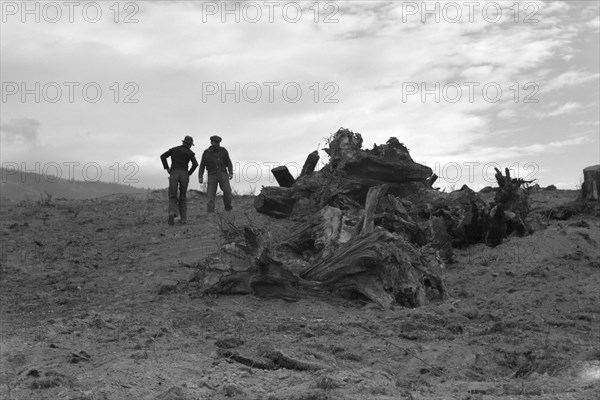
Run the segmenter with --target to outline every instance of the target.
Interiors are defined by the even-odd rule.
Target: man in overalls
[[[227,150],[220,146],[222,139],[218,136],[211,136],[210,139],[211,146],[205,150],[201,158],[199,176],[199,183],[203,184],[203,174],[206,167],[208,178],[207,189],[208,195],[207,212],[212,213],[215,209],[215,199],[218,184],[223,193],[223,197],[224,207],[226,211],[232,211],[232,192],[229,180],[233,179],[233,168],[231,159]]]

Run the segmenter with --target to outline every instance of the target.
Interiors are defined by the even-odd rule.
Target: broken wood
[[[338,243],[343,243],[349,240],[353,234],[344,225],[344,217],[341,210],[330,206],[326,206],[313,216],[306,222],[297,225],[282,243],[282,245],[292,249],[296,254],[303,255],[307,253],[311,255],[321,254],[321,257],[325,256],[335,248]]]
[[[501,171],[495,168],[496,172],[495,177],[499,186],[494,199],[495,204],[502,204],[505,210],[514,212],[521,217],[525,217],[529,211],[528,195],[522,186],[533,182],[534,180],[527,181],[520,178],[511,178],[509,169],[505,168],[505,175],[502,175]]]
[[[322,288],[320,283],[305,280],[283,267],[283,263],[272,259],[269,255],[269,249],[265,247],[259,258],[244,271],[234,272],[226,269],[222,271],[217,279],[213,279],[205,288],[204,293],[241,294],[250,294],[262,298],[278,298],[287,301],[297,301],[301,298],[317,294]]]
[[[281,351],[268,346],[260,345],[258,349],[259,356],[248,356],[240,354],[239,352],[226,349],[218,348],[217,353],[220,357],[227,358],[252,368],[256,368],[266,370],[288,369],[302,371],[314,371],[328,368],[324,365],[305,361],[288,356]]]
[[[260,355],[268,359],[272,360],[274,364],[281,368],[290,369],[301,371],[314,371],[326,368],[326,366],[319,364],[305,361],[288,356],[281,351],[273,348],[269,345],[261,345],[258,350]]]
[[[279,166],[272,169],[271,171],[280,186],[288,188],[294,184],[295,180],[291,174],[286,166]]]
[[[373,232],[375,225],[374,221],[375,217],[375,210],[378,204],[381,199],[386,193],[389,188],[389,185],[385,184],[383,185],[375,186],[370,188],[367,194],[364,216],[363,220],[362,229],[359,224],[360,232],[359,230],[358,234],[368,234]]]
[[[390,138],[385,145],[376,146],[371,150],[362,150],[362,138],[360,134],[341,128],[330,140],[328,148],[323,149],[330,155],[330,162],[320,171],[312,172],[318,161],[318,152],[310,153],[298,180],[294,180],[285,167],[277,167],[272,170],[280,186],[290,188],[293,192],[283,200],[280,192],[264,187],[255,206],[258,212],[277,217],[288,217],[292,215],[297,202],[292,199],[305,199],[314,206],[312,213],[327,205],[345,209],[344,203],[351,207],[364,205],[368,191],[371,187],[389,183],[388,193],[404,196],[414,192],[419,188],[428,186],[425,181],[433,174],[431,168],[414,162],[410,156],[406,147],[395,138]],[[312,210],[303,210],[310,215]]]
[[[220,357],[227,358],[252,368],[256,368],[266,370],[275,370],[280,368],[270,359],[259,357],[253,357],[241,355],[239,352],[226,349],[218,348],[217,353]]]
[[[318,151],[315,150],[309,154],[302,169],[300,176],[301,177],[307,176],[312,174],[313,173],[320,158],[319,154],[318,156]]]
[[[437,174],[433,173],[430,177],[426,179],[426,183],[428,187],[433,188],[433,184],[437,181],[438,177]]]
[[[425,283],[425,276],[434,287],[441,289],[435,296],[441,298],[445,297],[446,293],[442,280],[440,265],[425,265],[415,248],[400,238],[395,237],[382,229],[378,229],[371,233],[363,236],[358,236],[343,244],[330,255],[318,262],[301,273],[301,277],[308,280],[317,281],[345,296],[353,297],[358,294],[374,302],[384,309],[389,307],[393,302],[413,307],[424,305],[427,301]],[[439,272],[425,272],[437,269]]]
[[[291,188],[277,187],[263,187],[259,195],[255,199],[254,206],[257,211],[277,218],[285,218],[290,216],[293,210],[294,205],[296,201],[293,196],[293,192]]]

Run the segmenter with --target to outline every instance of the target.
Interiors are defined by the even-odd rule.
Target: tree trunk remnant
[[[281,187],[289,188],[294,184],[295,180],[291,174],[286,166],[279,166],[272,169],[271,171],[274,176]]]
[[[429,188],[433,188],[433,184],[435,183],[438,178],[438,175],[434,173],[430,176],[430,177],[426,179],[426,183]]]
[[[315,150],[308,155],[299,177],[302,177],[310,175],[313,173],[320,158],[320,157],[317,150]]]
[[[597,165],[588,167],[583,170],[584,180],[582,186],[582,198],[585,200],[600,200],[599,192],[600,190],[600,165]]]

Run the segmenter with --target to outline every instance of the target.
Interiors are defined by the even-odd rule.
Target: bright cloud
[[[74,23],[21,22],[21,15],[8,15],[2,30],[2,81],[23,84],[30,92],[7,95],[2,108],[2,160],[24,162],[36,160],[96,161],[104,165],[131,162],[139,166],[140,186],[164,187],[165,181],[158,156],[188,134],[194,136],[198,153],[206,146],[209,135],[220,134],[235,161],[245,165],[252,163],[302,163],[309,152],[324,144],[324,138],[342,126],[364,133],[365,145],[384,142],[393,135],[408,145],[415,159],[431,163],[451,159],[461,163],[471,159],[510,162],[527,154],[541,164],[586,158],[592,164],[595,155],[585,129],[597,122],[598,93],[597,4],[556,2],[497,2],[503,14],[495,21],[497,10],[480,4],[472,10],[462,7],[459,21],[451,2],[440,2],[421,9],[422,2],[355,1],[320,3],[289,3],[284,14],[285,2],[271,10],[263,5],[259,22],[250,22],[258,10],[241,2],[147,2],[135,2],[139,9],[126,9],[127,2],[119,2],[119,23],[114,23],[114,9],[102,2],[103,19],[91,24],[76,13]],[[551,143],[563,143],[567,127],[576,127],[568,134],[588,140],[555,147]],[[62,89],[61,100],[51,103],[49,82],[57,82]],[[251,184],[270,184],[266,166],[260,181]],[[97,103],[88,101],[98,87],[102,93]],[[234,183],[243,191],[248,180],[242,176]],[[41,150],[27,148],[26,138],[39,144]],[[301,17],[297,22],[289,22],[300,5]],[[40,83],[39,101],[35,102],[35,83]],[[574,175],[580,171],[564,169],[560,173]],[[126,17],[137,19],[137,23],[122,23]],[[555,154],[552,158],[543,155],[550,150]],[[35,126],[22,121],[37,121]]]

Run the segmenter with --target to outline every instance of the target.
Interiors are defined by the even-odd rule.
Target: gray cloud
[[[33,144],[38,142],[39,135],[38,131],[40,124],[37,120],[30,118],[18,118],[1,124],[0,130],[2,134],[2,138],[10,142],[21,140],[27,143]]]

